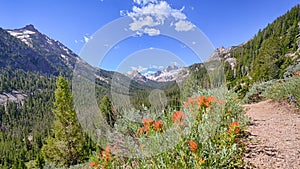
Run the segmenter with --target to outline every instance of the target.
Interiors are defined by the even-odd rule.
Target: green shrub
[[[237,168],[243,166],[243,162],[242,158],[244,151],[243,144],[240,139],[246,126],[246,122],[242,106],[236,95],[230,94],[226,94],[226,96],[222,96],[211,91],[202,91],[196,96],[187,100],[184,105],[181,111],[172,111],[164,112],[162,116],[151,115],[145,116],[139,121],[132,121],[132,112],[128,113],[129,117],[122,116],[125,119],[120,122],[117,120],[115,128],[125,133],[127,132],[135,134],[131,135],[138,145],[132,153],[125,157],[121,150],[126,149],[127,142],[122,138],[116,143],[111,143],[101,152],[99,152],[91,158],[90,168],[161,168],[172,168],[176,169],[183,168]],[[149,152],[149,156],[140,152]],[[163,149],[168,145],[170,149]],[[157,153],[151,154],[154,149]],[[122,123],[123,127],[118,126]],[[163,134],[166,138],[162,139]],[[135,119],[139,119],[137,115]]]
[[[280,100],[287,100],[294,104],[299,108],[300,108],[300,76],[295,77],[289,78],[283,81],[280,81],[276,83],[269,88],[263,93],[264,97],[279,101]]]
[[[264,99],[265,99],[264,95],[263,95],[265,92],[267,90],[273,85],[280,80],[270,80],[270,81],[259,83],[255,83],[246,94],[244,98],[243,97],[243,102],[246,103],[255,103],[263,100]]]

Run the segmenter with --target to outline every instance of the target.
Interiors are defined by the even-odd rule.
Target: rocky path
[[[270,100],[259,102],[260,103],[246,105],[244,106],[246,110],[246,114],[251,120],[247,132],[249,132],[249,140],[246,145],[246,155],[245,160],[247,164],[248,162],[247,168],[276,169],[300,169],[300,113],[287,104],[275,102]]]

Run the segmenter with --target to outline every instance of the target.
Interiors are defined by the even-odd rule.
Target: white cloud
[[[128,11],[124,10],[120,10],[120,16],[127,16]]]
[[[144,33],[149,35],[150,36],[155,36],[160,34],[160,30],[159,29],[149,28],[145,28],[144,31]]]
[[[145,5],[149,3],[157,3],[157,0],[133,0],[134,2],[135,3],[139,5]]]
[[[189,31],[191,30],[196,26],[191,23],[192,22],[187,21],[181,20],[175,23],[175,30],[180,32],[181,31]]]
[[[132,10],[134,11],[127,14],[129,16],[135,20],[136,18],[140,18],[142,16],[152,16],[156,21],[161,23],[163,24],[165,19],[171,16],[172,16],[176,19],[181,19],[186,18],[185,14],[183,14],[181,10],[173,9],[170,6],[166,1],[161,1],[157,3],[150,3],[146,5],[144,5],[140,7],[134,6]]]
[[[186,7],[183,7],[179,10],[173,10],[171,14],[175,19],[181,20],[185,20],[187,18],[185,14],[182,12],[185,8]]]
[[[78,43],[78,40],[76,40],[73,42]]]
[[[84,36],[84,42],[87,43],[90,39],[86,36]]]
[[[142,17],[130,24],[130,29],[133,31],[143,30],[141,29],[145,26],[147,26],[152,27],[160,24],[156,22],[156,23],[154,22],[152,17],[150,16],[145,16],[147,17],[143,18]]]
[[[177,27],[175,24],[175,30],[180,31],[188,31],[195,26],[188,21],[186,21],[187,17],[182,11],[186,8],[184,7],[180,8],[182,9],[174,9],[166,2],[168,1],[160,0],[133,0],[133,1],[136,5],[132,7],[132,12],[127,12],[127,16],[132,17],[130,18],[134,21],[130,24],[130,29],[135,32],[140,34],[143,33],[150,35],[150,36],[157,35],[160,33],[156,27],[160,25],[163,25],[166,19],[171,19],[177,23]],[[120,11],[120,15],[124,15],[125,13],[124,11]],[[169,25],[172,27],[173,25],[174,24]]]
[[[130,68],[134,71],[142,72],[148,70],[148,68],[144,67],[143,67],[139,65],[140,66],[135,67],[133,66]]]

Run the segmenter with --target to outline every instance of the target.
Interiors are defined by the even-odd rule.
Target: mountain
[[[189,75],[189,73],[188,69],[183,67],[181,68],[180,68],[175,65],[171,65],[173,66],[167,66],[164,70],[155,72],[155,73],[148,74],[147,73],[146,78],[150,79],[154,81],[163,82],[176,81],[180,82]]]
[[[24,27],[24,28],[11,30],[7,30],[8,34],[9,33],[13,36],[19,39],[27,45],[32,48],[37,52],[42,55],[47,59],[49,63],[56,63],[58,62],[59,67],[73,69],[76,62],[77,61],[81,59],[73,52],[61,43],[59,41],[51,39],[46,35],[41,33],[32,25],[28,25]],[[58,67],[57,65],[53,65],[51,66]]]
[[[137,81],[142,82],[146,82],[150,80],[146,78],[146,77],[136,70],[134,70],[132,71],[126,72],[125,75],[131,79]]]
[[[277,18],[274,22],[269,24],[266,28],[259,30],[257,34],[251,39],[240,45],[227,48],[222,47],[217,49],[209,59],[212,60],[219,58],[224,64],[224,69],[228,88],[240,94],[241,98],[249,89],[254,83],[293,76],[298,71],[300,71],[300,5],[297,5],[285,14]]]
[[[139,72],[136,70],[130,71],[125,73],[125,75],[133,80],[147,83],[152,82],[158,82],[162,83],[169,82],[180,82],[188,76],[189,74],[188,68],[183,68],[185,67],[179,68],[178,66],[174,65],[170,66],[167,66],[165,69],[161,70],[157,70],[156,72],[152,73],[148,73],[144,75]]]
[[[28,25],[23,28],[10,30],[5,30],[0,27],[0,45],[1,43],[0,52],[1,57],[0,60],[0,68],[10,67],[12,69],[21,69],[27,71],[32,71],[47,74],[57,75],[61,73],[71,72],[75,64],[80,58],[74,53],[62,44],[59,42],[51,39],[47,36],[41,33],[32,25]]]
[[[137,79],[132,80],[126,76],[117,72],[102,70],[102,69],[90,66],[77,55],[57,40],[54,40],[44,34],[39,32],[33,25],[28,25],[19,29],[9,29],[5,30],[0,27],[0,69],[4,69],[8,68],[14,70],[20,69],[26,72],[35,72],[47,75],[52,75],[56,76],[59,74],[63,74],[69,77],[71,77],[76,63],[91,70],[95,75],[96,83],[102,91],[102,95],[110,93],[111,81],[116,77],[120,80],[116,83],[130,83],[131,91],[147,91],[153,88],[157,88],[168,85],[146,79],[146,78],[139,80],[141,81],[136,82]]]

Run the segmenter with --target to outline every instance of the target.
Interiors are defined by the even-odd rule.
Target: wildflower
[[[212,96],[208,96],[207,98],[207,102],[212,103],[212,102],[216,102],[218,100],[216,98]]]
[[[102,156],[106,162],[110,159],[111,154],[110,153],[110,146],[107,146],[105,150],[103,151],[102,152]]]
[[[150,129],[150,126],[149,125],[145,125],[144,130],[146,133],[147,134]]]
[[[137,137],[142,134],[144,133],[144,128],[140,128],[136,134],[135,136]]]
[[[231,122],[233,123],[229,124],[229,132],[228,130],[229,134],[232,134],[232,132],[235,132],[233,133],[238,134],[239,130],[240,130],[239,126],[239,122]]]
[[[144,132],[146,132],[146,135],[150,129],[150,125],[154,123],[155,122],[151,119],[153,118],[144,118],[142,121],[142,122],[144,126]]]
[[[95,162],[91,162],[90,165],[92,167],[96,166],[97,163]]]
[[[185,117],[184,113],[183,113],[179,111],[175,112],[173,114],[173,122],[182,122],[185,118]]]
[[[194,152],[198,151],[197,150],[197,143],[191,140],[189,143],[191,151]]]
[[[199,167],[200,166],[205,163],[205,160],[201,157],[200,156],[198,163]]]
[[[206,96],[200,96],[199,99],[199,104],[200,106],[204,106],[205,103],[206,105]]]
[[[153,124],[154,120],[153,122],[152,118],[145,118],[141,120],[143,121],[142,122],[144,126],[145,126]]]
[[[159,120],[160,121],[156,121],[154,125],[154,130],[158,131],[161,130],[162,126],[163,126],[163,122]]]

